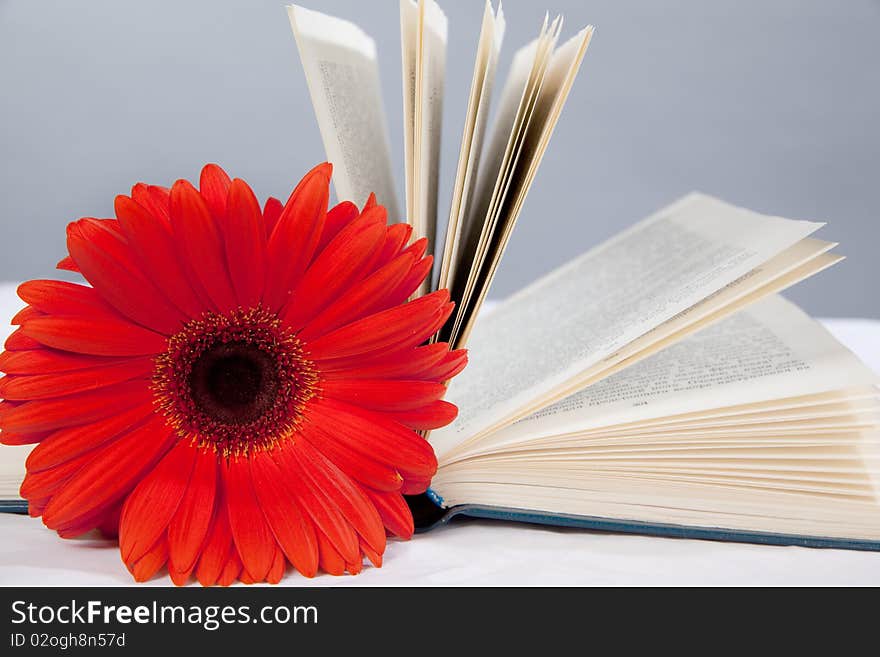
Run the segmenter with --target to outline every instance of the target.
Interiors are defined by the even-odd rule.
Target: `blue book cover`
[[[871,551],[880,551],[880,542],[867,540],[746,531],[717,527],[691,526],[676,524],[654,523],[631,520],[562,514],[530,510],[464,504],[444,508],[442,498],[429,489],[425,495],[407,497],[413,513],[417,532],[424,532],[448,523],[458,516],[577,528],[585,530],[645,535],[650,536],[737,542],[769,545]]]

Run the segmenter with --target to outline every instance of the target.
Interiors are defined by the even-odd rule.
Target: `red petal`
[[[19,327],[9,335],[5,342],[4,347],[7,351],[20,351],[38,349],[43,346],[41,343],[25,335]]]
[[[68,249],[85,277],[93,286],[104,300],[125,316],[145,327],[167,335],[176,331],[186,319],[153,285],[137,267],[134,261],[135,254],[121,234],[107,228],[105,223],[89,219],[83,219],[68,225]]]
[[[227,173],[217,164],[209,163],[204,166],[200,174],[199,191],[215,221],[218,225],[223,223],[226,213],[228,192],[231,184],[231,180]]]
[[[318,551],[314,526],[310,520],[303,515],[296,498],[284,484],[284,477],[278,466],[266,452],[257,452],[251,460],[251,471],[256,494],[266,519],[277,541],[287,558],[300,573],[307,577],[312,577],[316,574],[318,566]]]
[[[345,226],[358,217],[359,213],[357,206],[349,201],[343,201],[328,211],[323,231],[320,238],[317,248],[318,252],[322,251],[326,246]]]
[[[314,261],[296,287],[282,314],[285,321],[295,329],[300,328],[347,289],[352,283],[362,277],[368,263],[375,255],[384,235],[384,220],[372,213],[357,219],[339,233]]]
[[[16,313],[12,318],[9,323],[14,326],[19,326],[28,320],[43,316],[43,313],[31,306],[26,306]]]
[[[427,238],[423,237],[414,242],[405,249],[404,252],[413,253],[417,259],[421,259],[425,254],[427,250],[428,244]]]
[[[233,548],[230,553],[217,582],[222,586],[228,586],[237,580],[242,572],[242,561],[237,552]]]
[[[239,304],[246,308],[254,307],[261,301],[266,275],[267,244],[259,204],[252,190],[244,181],[237,179],[229,186],[224,233],[227,263]]]
[[[467,366],[468,358],[466,350],[460,349],[451,352],[439,363],[435,366],[427,369],[420,374],[419,378],[441,381],[447,381],[451,379],[463,370]]]
[[[247,458],[231,459],[221,470],[224,478],[230,525],[234,541],[244,566],[258,580],[263,580],[271,567],[274,553],[275,539],[266,521],[254,490]]]
[[[165,532],[174,515],[187,488],[198,451],[185,441],[179,441],[175,447],[170,450],[144,479],[140,481],[128,497],[123,507],[120,519],[119,541],[121,555],[124,562],[130,564],[139,560]]]
[[[407,476],[404,481],[400,491],[405,495],[415,495],[424,493],[430,485],[430,478]]]
[[[381,304],[386,307],[392,307],[404,302],[411,297],[431,271],[433,264],[433,256],[427,256],[419,261],[411,270],[407,277],[394,289],[388,291],[387,295],[382,298]]]
[[[102,508],[90,515],[74,520],[69,523],[61,525],[55,528],[56,533],[60,538],[67,539],[76,538],[97,529],[106,522],[107,519],[113,511],[114,506],[110,508]]]
[[[0,397],[12,400],[44,399],[103,388],[136,378],[145,378],[154,370],[154,362],[152,358],[139,358],[120,362],[101,367],[64,373],[54,373],[23,376],[19,375],[7,376],[0,380]]]
[[[19,432],[31,432],[44,431],[88,423],[117,414],[122,410],[131,408],[150,400],[152,395],[148,387],[142,382],[136,381],[116,385],[112,388],[71,395],[63,398],[47,400],[39,400],[23,403],[15,407],[0,411],[0,426],[4,431]]]
[[[375,506],[385,526],[392,534],[404,539],[409,539],[415,530],[411,511],[402,495],[396,492],[391,493],[371,490],[365,491]]]
[[[124,318],[105,302],[94,288],[69,282],[54,280],[31,280],[20,285],[17,290],[19,297],[42,312],[54,315],[78,315],[106,317],[122,321]]]
[[[387,210],[383,205],[362,214],[362,216],[367,217],[378,216],[384,228],[383,234],[379,241],[379,243],[372,255],[366,262],[362,271],[355,280],[359,280],[373,273],[379,267],[378,263],[386,240],[387,230]]]
[[[362,554],[359,554],[356,560],[351,562],[346,563],[346,567],[349,573],[353,575],[356,575],[360,573],[363,567],[363,559]]]
[[[375,193],[371,192],[368,197],[365,203],[363,210],[365,212],[372,208],[377,207],[377,199]]]
[[[203,289],[217,309],[226,311],[236,307],[237,303],[230,280],[224,256],[225,247],[219,228],[202,197],[188,181],[179,180],[172,186],[170,206],[174,232],[179,251],[179,255],[188,265]]]
[[[383,355],[375,361],[360,359],[354,364],[344,368],[335,369],[335,361],[327,361],[322,364],[322,375],[324,379],[329,380],[341,378],[351,379],[370,378],[420,378],[419,374],[443,361],[448,351],[448,345],[444,343],[434,343],[417,347],[404,351],[398,351]]]
[[[198,566],[196,570],[196,577],[203,586],[209,586],[216,583],[230,554],[234,549],[225,500],[222,487],[218,486],[216,490],[216,496],[213,515],[210,528],[200,554]]]
[[[6,352],[0,353],[0,371],[8,374],[29,375],[68,372],[119,364],[131,361],[135,359],[108,358],[57,351],[42,347],[33,350]]]
[[[297,446],[295,453],[304,471],[318,490],[322,491],[329,502],[334,505],[363,540],[380,554],[385,548],[385,534],[383,525],[377,511],[360,488],[344,473],[307,442],[302,440]]]
[[[29,472],[36,472],[52,468],[105,444],[148,417],[153,411],[152,403],[148,402],[127,410],[120,411],[102,420],[77,426],[65,428],[52,432],[29,454],[26,463]]]
[[[79,273],[80,270],[74,261],[70,256],[66,256],[57,263],[56,268],[60,270],[64,270]]]
[[[31,433],[13,433],[2,431],[0,434],[0,444],[11,445],[22,445],[38,443],[45,439],[45,438],[52,433],[48,431]]]
[[[344,574],[345,570],[345,561],[329,539],[322,531],[317,531],[317,539],[319,550],[319,563],[321,570],[331,575],[340,576]]]
[[[386,491],[394,491],[399,490],[403,480],[394,467],[376,461],[352,448],[348,442],[318,428],[313,422],[302,427],[300,437],[310,443],[351,478],[369,487]]]
[[[246,569],[242,568],[238,578],[240,582],[246,585],[256,584],[259,580],[256,580]]]
[[[413,229],[411,225],[404,223],[397,223],[387,227],[385,240],[377,262],[377,267],[383,266],[399,255],[403,247],[411,235]],[[413,262],[419,259],[413,253]]]
[[[268,197],[264,205],[263,216],[264,230],[267,240],[273,231],[282,212],[284,207],[279,199],[272,197]]]
[[[118,539],[118,534],[119,518],[122,506],[121,504],[117,504],[111,510],[107,512],[100,524],[97,528],[104,537],[115,540]]]
[[[188,486],[177,510],[168,528],[170,562],[175,569],[181,571],[189,571],[195,566],[200,550],[208,535],[213,514],[217,481],[217,456],[212,452],[199,451],[196,460]]]
[[[353,449],[381,463],[392,464],[400,473],[431,478],[436,471],[437,461],[430,444],[415,432],[378,414],[351,406],[335,400],[320,399],[309,405],[309,419],[329,434],[333,434]]]
[[[163,187],[141,183],[137,183],[131,190],[131,198],[138,204],[147,210],[153,216],[170,228],[170,189]]]
[[[276,546],[275,555],[269,572],[266,577],[266,582],[272,584],[276,584],[280,582],[284,574],[286,567],[286,563],[285,556],[282,550]]]
[[[187,584],[193,569],[181,570],[176,569],[170,559],[170,544],[169,546],[168,569],[169,575],[173,583],[177,586],[184,586]]]
[[[48,503],[49,499],[58,491],[77,473],[94,458],[94,453],[86,453],[57,467],[34,473],[28,472],[25,477],[20,488],[20,494],[24,499],[44,501],[43,508]]]
[[[270,237],[268,245],[268,277],[264,302],[273,311],[279,310],[287,301],[290,293],[299,281],[312,259],[324,226],[329,196],[329,182],[332,170],[332,166],[326,163],[317,166],[308,173],[292,192]]]
[[[339,379],[322,382],[322,392],[324,396],[373,410],[387,412],[410,410],[420,408],[442,398],[446,390],[445,386],[439,383],[413,380],[359,379],[352,380]]]
[[[318,487],[302,462],[297,458],[298,446],[272,451],[271,455],[286,476],[285,481],[301,505],[306,516],[311,518],[317,530],[324,533],[346,561],[353,561],[359,554],[357,534],[325,492]]]
[[[304,340],[310,340],[381,309],[376,302],[388,288],[397,286],[409,272],[414,262],[411,255],[404,255],[395,259],[352,287],[304,327],[297,336]]]
[[[143,582],[152,578],[166,563],[168,556],[168,550],[167,541],[164,536],[138,561],[130,567],[130,571],[137,582]]]
[[[415,409],[387,413],[387,417],[415,430],[424,431],[436,429],[446,426],[454,420],[459,410],[454,404],[441,400],[437,400],[425,406]]]
[[[28,515],[33,518],[40,517],[45,507],[48,502],[48,498],[44,498],[40,500],[28,500]]]
[[[154,283],[165,297],[187,317],[192,318],[201,314],[205,309],[199,298],[189,285],[187,276],[177,257],[170,223],[159,219],[147,209],[127,196],[117,196],[115,202],[115,211],[123,231],[137,256],[140,267],[148,278]]]
[[[47,316],[30,321],[21,328],[24,334],[49,347],[86,354],[102,356],[139,356],[154,355],[164,351],[167,347],[167,337],[123,320],[113,320],[105,318],[81,317]]]
[[[374,550],[361,539],[360,544],[361,549],[364,554],[376,568],[382,568],[382,553],[378,552]]]
[[[155,417],[102,450],[73,477],[50,501],[43,514],[44,523],[51,528],[70,523],[113,504],[124,497],[172,444],[176,438],[165,425],[164,417]]]
[[[308,345],[309,356],[316,360],[348,357],[386,349],[402,350],[420,343],[439,329],[452,312],[448,290],[439,290],[408,303],[377,313],[336,330],[319,338]]]

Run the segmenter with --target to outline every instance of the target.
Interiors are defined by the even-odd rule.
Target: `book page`
[[[382,101],[375,42],[352,23],[291,4],[288,12],[328,160],[334,166],[333,181],[338,198],[362,205],[374,191],[378,202],[386,207],[390,221],[399,221],[403,218],[399,209],[392,170],[386,118]]]
[[[482,156],[472,207],[465,219],[465,235],[467,241],[461,257],[466,260],[468,250],[472,255],[476,248],[476,242],[479,237],[480,221],[486,217],[489,207],[496,180],[500,174],[505,153],[517,118],[517,114],[524,99],[536,56],[539,40],[537,39],[516,52],[502,90],[489,141]],[[546,30],[546,24],[542,29]]]
[[[480,262],[485,258],[485,251],[494,231],[497,220],[497,211],[507,194],[511,178],[514,174],[522,154],[525,136],[531,124],[545,82],[547,69],[562,28],[562,16],[557,16],[548,26],[546,17],[541,33],[534,46],[534,54],[529,76],[512,125],[507,135],[506,124],[498,123],[499,141],[503,142],[506,136],[506,144],[497,174],[493,185],[488,207],[480,213],[480,217],[485,217],[486,226],[478,255]],[[533,51],[532,45],[528,45],[515,55],[514,60]],[[513,80],[514,90],[517,83]]]
[[[503,88],[490,139],[480,165],[471,206],[464,218],[455,268],[455,275],[449,282],[451,295],[457,306],[452,318],[441,331],[440,340],[453,342],[464,319],[463,313],[475,279],[481,268],[487,243],[493,230],[491,208],[497,198],[517,145],[517,136],[521,130],[532,99],[535,95],[535,85],[539,83],[541,64],[549,48],[548,24],[546,15],[539,37],[516,52]]]
[[[400,0],[401,59],[402,65],[403,119],[404,150],[405,160],[405,188],[406,219],[409,223],[414,215],[413,202],[413,172],[416,89],[419,31],[419,8],[416,0]]]
[[[449,216],[438,287],[443,288],[448,287],[455,274],[462,228],[470,208],[476,184],[482,149],[498,58],[505,28],[504,14],[499,4],[498,13],[493,15],[491,2],[486,0],[469,99],[465,117],[460,153]]]
[[[467,230],[462,233],[465,247],[455,266],[467,271],[467,276],[456,276],[453,281],[453,296],[459,304],[453,322],[442,336],[458,348],[465,346],[477,314],[486,296],[520,211],[579,69],[593,33],[590,25],[554,51],[561,27],[561,19],[556,19],[548,30],[546,23],[538,40],[517,52],[502,98],[498,121],[488,150],[485,169],[481,171],[475,203],[467,220]],[[518,91],[524,85],[518,105],[513,103]],[[532,66],[526,75],[528,61]]]
[[[710,422],[715,424],[736,423],[744,418],[757,417],[779,417],[784,416],[823,417],[827,413],[843,408],[847,410],[867,406],[874,407],[880,398],[880,388],[873,385],[810,395],[780,398],[744,404],[699,410],[694,412],[653,418],[632,422],[623,422],[615,425],[614,431],[622,431],[631,428],[654,427],[661,430],[668,425],[685,425],[689,423]]]
[[[588,437],[590,443],[623,437],[629,442],[635,435],[639,440],[650,441],[655,436],[677,436],[679,432],[710,431],[727,430],[750,433],[754,440],[761,434],[766,434],[775,440],[779,435],[770,434],[771,430],[790,427],[809,428],[816,426],[839,429],[853,426],[854,419],[860,423],[867,417],[876,422],[880,389],[873,388],[874,394],[861,399],[840,401],[832,403],[812,406],[801,406],[760,412],[744,413],[734,415],[712,414],[719,411],[724,412],[727,407],[707,411],[705,416],[689,420],[673,420],[674,416],[656,417],[633,423],[628,422],[579,430],[564,434],[539,436],[534,442],[544,442],[559,445]],[[784,404],[787,398],[773,400]],[[827,394],[837,395],[840,391],[833,391]]]
[[[486,297],[541,161],[546,151],[553,133],[592,37],[593,27],[589,26],[555,50],[552,56],[531,118],[522,139],[522,156],[511,174],[507,192],[500,201],[496,211],[497,217],[494,221],[497,225],[474,283],[473,290],[467,299],[467,306],[458,311],[462,319],[455,346],[460,347],[465,345],[476,317]]]
[[[834,244],[817,240],[805,239],[772,259],[671,319],[664,322],[582,373],[571,382],[566,389],[559,391],[549,402],[554,402],[646,358],[702,329],[707,327],[764,298],[781,292],[793,285],[841,261],[844,257],[824,251]],[[789,267],[797,252],[808,252],[818,248],[818,253],[781,272],[777,269],[781,262],[787,262]],[[546,407],[546,403],[527,409],[519,417]]]
[[[610,356],[638,338],[740,278],[818,229],[820,224],[761,215],[700,194],[691,194],[539,280],[503,303],[476,326],[469,345],[471,363],[451,384],[447,399],[459,405],[460,413],[454,424],[432,433],[430,440],[439,455],[496,423],[498,419],[513,415]]]
[[[414,192],[417,200],[416,215],[422,231],[416,231],[415,237],[428,237],[429,253],[436,253],[437,214],[445,75],[448,25],[446,16],[433,0],[420,0],[420,9],[422,16],[421,50],[419,59],[420,67],[418,80],[417,111],[419,132],[416,136],[417,161],[413,165],[418,167]],[[431,276],[425,283],[430,286]]]
[[[442,131],[442,114],[445,77],[445,59],[448,28],[446,16],[434,0],[401,0],[400,5],[405,168],[406,172],[406,219],[413,227],[413,238],[428,237],[428,252],[432,254],[437,251],[436,240],[437,206],[439,183],[439,160]],[[417,296],[426,293],[431,285],[433,276],[429,276],[416,293]]]
[[[656,354],[487,437],[480,446],[480,451],[494,451],[506,445],[564,434],[579,434],[620,424],[695,412],[721,406],[732,406],[841,390],[853,386],[876,385],[880,379],[820,325],[793,304],[778,296],[772,296]],[[742,426],[749,418],[741,416],[727,422],[721,422],[716,418],[689,425]],[[861,407],[851,404],[838,411],[848,415]],[[688,424],[680,422],[675,425],[679,431]],[[864,406],[872,410],[877,405],[873,402]],[[807,419],[816,419],[814,411]]]

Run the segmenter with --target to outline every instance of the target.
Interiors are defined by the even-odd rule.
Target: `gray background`
[[[760,211],[831,222],[819,235],[840,242],[849,260],[792,290],[789,296],[817,315],[880,317],[878,244],[880,197],[880,3],[867,0],[812,2],[744,0],[655,2],[549,0],[545,2],[504,1],[508,27],[499,73],[505,75],[512,50],[535,36],[545,9],[565,14],[568,35],[587,22],[597,25],[596,36],[532,191],[492,292],[503,296],[693,188]],[[283,2],[231,0],[173,2],[0,0],[0,281],[47,275],[64,250],[64,225],[79,216],[110,216],[114,194],[125,193],[136,180],[167,184],[179,177],[196,178],[203,162],[216,161],[252,184],[259,195],[285,196],[303,173],[324,156]],[[440,0],[450,20],[441,211],[447,207],[483,4],[478,0]],[[377,39],[395,164],[403,181],[398,11],[396,1],[303,0],[307,6],[352,19]]]

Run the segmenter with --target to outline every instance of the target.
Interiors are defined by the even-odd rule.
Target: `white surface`
[[[290,571],[282,584],[294,586],[541,585],[880,585],[880,553],[769,546],[608,534],[580,530],[478,520],[466,520],[417,536],[409,542],[390,541],[382,570],[368,567],[358,576],[331,577],[325,574],[310,580]],[[62,540],[36,520],[22,516],[0,514],[0,585],[86,585],[99,586],[128,585],[133,583],[112,542],[95,539]],[[876,371],[880,371],[880,321],[851,319],[822,320],[829,329]],[[0,284],[0,317],[8,318],[22,305],[13,298],[14,286]],[[163,574],[147,584],[167,586],[171,581]]]

